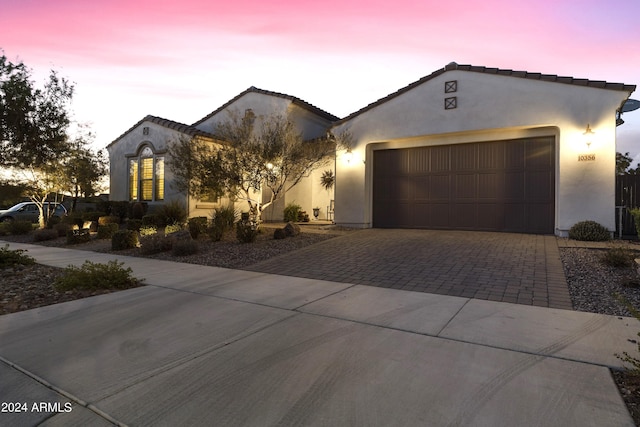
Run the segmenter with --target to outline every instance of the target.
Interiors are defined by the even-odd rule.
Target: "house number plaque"
[[[578,156],[578,160],[579,162],[590,161],[595,161],[596,159],[596,158],[595,154],[581,154]]]

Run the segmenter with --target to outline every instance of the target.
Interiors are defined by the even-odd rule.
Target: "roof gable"
[[[636,85],[629,85],[621,83],[610,83],[605,81],[593,80],[538,73],[534,73],[525,71],[516,71],[508,69],[491,68],[482,66],[460,65],[454,62],[451,62],[443,68],[436,71],[392,93],[337,121],[334,125],[341,124],[357,116],[407,92],[449,71],[455,70],[504,76],[557,83],[591,87],[612,90],[628,91],[630,95],[636,89]]]
[[[242,97],[249,93],[256,93],[264,95],[272,96],[288,100],[297,105],[331,122],[339,121],[339,118],[319,108],[296,97],[276,92],[268,91],[251,86],[251,87],[237,95],[237,96],[233,98],[208,115],[194,123],[192,126],[195,127],[211,118],[225,109]]]
[[[192,126],[151,115],[148,115],[142,119],[122,134],[106,147],[110,146],[138,127],[145,122],[150,122],[166,128],[171,129],[190,136],[201,136],[215,139],[214,135],[196,128]]]

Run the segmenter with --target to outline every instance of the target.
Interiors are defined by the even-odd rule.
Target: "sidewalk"
[[[31,245],[10,243],[11,249],[24,248],[41,263],[54,266],[81,265],[84,261],[105,262],[116,258],[132,268],[136,277],[144,277],[148,286],[8,315],[0,316],[0,394],[3,402],[28,402],[29,412],[0,413],[0,425],[219,425],[468,425],[613,426],[634,425],[607,368],[621,366],[614,353],[634,353],[640,324],[635,319],[324,281]],[[60,403],[61,413],[32,411],[33,402]],[[66,402],[70,402],[71,412],[64,412]]]

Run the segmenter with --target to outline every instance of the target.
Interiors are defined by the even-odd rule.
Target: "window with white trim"
[[[149,146],[145,146],[137,157],[129,159],[129,199],[133,201],[159,201],[164,200],[164,156],[155,155]]]

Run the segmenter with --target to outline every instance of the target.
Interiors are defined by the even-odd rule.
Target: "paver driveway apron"
[[[447,295],[556,308],[571,309],[571,302],[555,236],[487,232],[395,229],[366,229],[322,242],[251,266],[249,270],[270,273]]]

